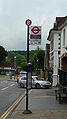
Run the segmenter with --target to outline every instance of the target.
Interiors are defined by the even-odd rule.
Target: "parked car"
[[[19,78],[21,78],[22,76],[26,76],[27,72],[25,71],[20,71],[18,76],[17,77],[17,84],[19,80]]]
[[[43,79],[44,78],[40,78],[37,76],[32,76],[31,81],[32,79],[32,88],[47,88],[51,87],[51,83],[50,82]],[[26,87],[26,83],[27,77],[25,76],[21,76],[23,77],[20,77],[18,81],[18,85],[21,87]]]

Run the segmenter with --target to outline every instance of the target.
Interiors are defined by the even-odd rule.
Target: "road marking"
[[[7,87],[6,87],[0,90],[5,90],[9,88]]]
[[[37,99],[46,98],[55,98],[55,96],[36,96],[32,98],[36,99],[37,97]]]
[[[14,86],[16,84],[12,84],[9,86]]]
[[[1,119],[5,119],[12,111],[19,103],[25,96],[26,94],[26,92],[23,92],[25,93],[18,98],[17,99],[12,105],[8,108],[0,118]]]
[[[2,91],[8,89],[10,87],[6,87],[1,89]],[[12,84],[9,86],[14,86],[16,84]]]
[[[1,83],[7,83],[7,81],[1,81]]]

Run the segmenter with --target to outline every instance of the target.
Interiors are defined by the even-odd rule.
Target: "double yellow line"
[[[12,111],[19,103],[25,96],[26,94],[26,92],[18,98],[12,105],[8,108],[0,118],[1,119],[6,119],[6,118]]]

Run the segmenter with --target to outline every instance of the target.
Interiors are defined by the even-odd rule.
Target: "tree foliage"
[[[41,49],[39,47],[35,50],[32,61],[33,69],[36,70],[40,69],[44,70],[44,61],[45,51]]]
[[[35,71],[39,69],[42,69],[43,71],[44,67],[44,61],[45,51],[41,49],[38,47],[37,49],[33,51],[29,51],[29,60],[31,64],[32,62],[32,69]],[[8,51],[8,58],[6,59],[10,60],[10,59],[15,57],[16,55],[16,65],[21,67],[23,69],[21,70],[26,70],[27,64],[27,52],[25,51]]]
[[[5,60],[6,55],[7,57],[7,52],[3,46],[0,46],[0,63],[4,60]]]

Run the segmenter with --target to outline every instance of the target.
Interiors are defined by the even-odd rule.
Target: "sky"
[[[25,23],[25,22],[27,19],[31,19],[32,23],[32,26],[42,26],[42,27],[41,36],[42,34],[41,45],[39,47],[43,49],[45,49],[45,46],[48,41],[47,42],[48,33],[49,35],[49,30],[52,28],[55,21],[55,18],[59,16],[65,17],[67,14],[67,0],[0,0],[0,45],[4,47],[7,51],[12,50],[10,51],[17,50],[27,50],[27,27]],[[32,50],[36,49],[37,46],[31,46],[30,44],[30,50]]]

